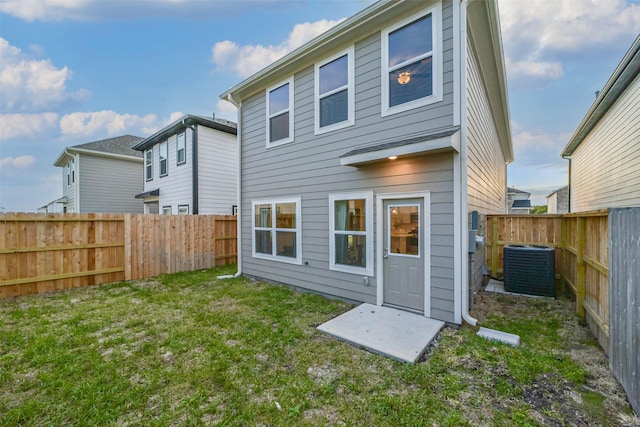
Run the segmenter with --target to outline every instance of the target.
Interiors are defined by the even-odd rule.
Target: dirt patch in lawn
[[[640,419],[631,413],[624,391],[609,369],[607,357],[589,330],[574,313],[575,309],[575,302],[568,299],[541,298],[482,292],[476,296],[474,307],[470,312],[482,324],[496,322],[499,326],[502,320],[517,319],[524,322],[534,320],[539,317],[541,321],[549,318],[558,319],[557,336],[562,345],[550,346],[553,358],[560,362],[567,360],[573,360],[586,371],[583,383],[570,381],[560,375],[546,374],[538,376],[529,384],[522,387],[521,399],[530,406],[529,416],[547,426],[578,425],[605,425],[640,426]],[[499,366],[494,372],[496,376],[501,376]],[[522,347],[530,344],[523,338]]]

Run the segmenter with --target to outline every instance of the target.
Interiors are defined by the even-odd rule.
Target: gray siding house
[[[640,206],[640,35],[628,51],[601,91],[562,152],[562,157],[569,159],[569,212],[576,212],[607,208]]]
[[[131,148],[143,138],[130,135],[117,137],[66,147],[53,165],[62,168],[62,182],[63,196],[38,209],[39,212],[98,213],[143,213],[143,203],[133,197],[143,189],[140,180],[143,162],[141,153]]]
[[[141,141],[134,147],[144,158],[144,189],[134,197],[144,201],[144,212],[154,214],[209,214],[232,215],[237,204],[237,156],[236,124],[225,120],[192,115],[186,115]]]
[[[513,160],[506,87],[497,6],[494,1],[380,1],[374,4],[291,53],[221,95],[238,107],[240,234],[239,273],[274,281],[346,299],[401,308],[455,324],[476,321],[467,313],[474,289],[482,284],[483,246],[475,242],[485,214],[506,212],[506,164]]]

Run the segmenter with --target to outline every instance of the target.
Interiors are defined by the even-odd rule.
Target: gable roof
[[[227,120],[207,117],[196,115],[186,114],[177,120],[137,143],[133,148],[134,150],[143,151],[165,140],[169,137],[180,132],[193,125],[198,125],[221,131],[233,135],[237,135],[237,127],[236,123]]]
[[[632,82],[640,73],[640,34],[625,55],[599,94],[565,147],[562,152],[561,156],[566,158],[571,156],[575,150],[582,142]]]
[[[66,147],[54,163],[54,166],[63,166],[72,158],[71,154],[80,153],[109,157],[142,159],[142,153],[132,149],[132,147],[144,138],[131,135],[124,135],[116,137]]]
[[[372,28],[385,28],[395,19],[423,9],[427,6],[427,2],[408,0],[380,0],[340,23],[229,89],[220,95],[221,99],[227,100],[238,106],[242,100],[269,87],[273,82],[283,80],[333,53],[354,43],[372,34]],[[501,146],[507,162],[513,161],[513,151],[511,136],[505,68],[503,63],[501,34],[496,1],[470,2],[469,8],[474,8],[467,13],[477,47],[483,54],[478,56],[496,124]]]

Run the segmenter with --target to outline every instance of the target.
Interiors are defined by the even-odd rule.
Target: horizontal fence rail
[[[203,269],[237,262],[236,216],[190,215],[94,214],[49,214],[7,213],[0,215],[0,298],[52,291],[124,280],[140,279],[170,273]]]
[[[603,210],[576,214],[550,215],[487,215],[486,262],[492,276],[499,278],[503,275],[503,258],[504,246],[513,244],[541,245],[555,248],[555,260],[556,280],[567,284],[576,297],[576,308],[578,315],[585,318],[590,328],[605,351],[609,350],[609,271],[608,267],[609,259],[608,211]]]

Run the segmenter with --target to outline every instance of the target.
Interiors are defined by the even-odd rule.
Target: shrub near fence
[[[187,215],[85,214],[0,214],[0,298],[65,289],[123,280],[141,279],[161,274],[202,269],[237,262],[236,216]]]

